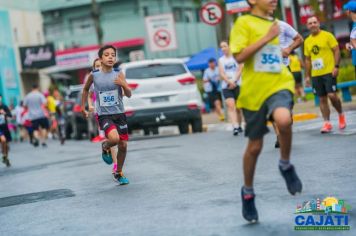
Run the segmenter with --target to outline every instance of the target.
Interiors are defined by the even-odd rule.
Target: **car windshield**
[[[155,78],[160,77],[173,76],[182,74],[186,73],[185,67],[181,64],[150,64],[152,65],[148,65],[139,67],[128,68],[126,71],[126,78],[131,79],[140,79]]]
[[[68,96],[69,99],[76,99],[81,91],[79,90],[77,91],[71,91]]]

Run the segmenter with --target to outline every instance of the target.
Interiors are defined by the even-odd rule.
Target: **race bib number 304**
[[[254,70],[257,72],[262,72],[279,73],[281,70],[282,56],[280,47],[277,45],[267,45],[260,50],[260,51],[255,54],[254,65]]]
[[[112,91],[99,92],[99,98],[100,106],[104,107],[113,106],[118,104],[118,90],[110,90]]]

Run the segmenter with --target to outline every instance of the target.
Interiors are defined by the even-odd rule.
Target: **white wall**
[[[21,73],[22,69],[20,58],[19,47],[24,46],[30,46],[37,45],[45,43],[44,35],[43,30],[43,22],[41,13],[38,11],[34,11],[16,10],[12,9],[8,11],[11,24],[12,35],[15,52],[18,71]],[[21,82],[20,80],[22,96],[24,92],[23,80],[26,79],[21,77]],[[40,84],[41,88],[43,86]]]

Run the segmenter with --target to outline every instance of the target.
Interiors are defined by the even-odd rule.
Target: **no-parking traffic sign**
[[[158,51],[173,50],[177,49],[177,43],[175,25],[174,20],[172,14],[160,14],[162,15],[149,16],[145,18],[146,29],[148,37],[149,44],[150,46],[150,50],[154,52]]]
[[[200,10],[200,17],[204,23],[211,25],[215,25],[219,24],[222,20],[223,16],[223,11],[221,7],[218,3],[212,2],[210,2],[203,5]]]

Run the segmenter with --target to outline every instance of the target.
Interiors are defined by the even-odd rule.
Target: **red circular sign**
[[[163,47],[162,48],[169,46],[169,45],[171,42],[171,35],[169,31],[162,29],[161,29],[154,33],[153,39],[154,43],[159,47]]]
[[[209,2],[211,3],[207,3],[202,6],[199,13],[200,17],[204,23],[211,25],[215,25],[219,24],[222,20],[223,16],[223,10],[219,4],[214,2]]]

